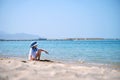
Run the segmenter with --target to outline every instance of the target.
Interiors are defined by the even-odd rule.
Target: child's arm
[[[42,49],[39,50],[42,51],[46,53],[47,55],[48,53],[48,52]]]

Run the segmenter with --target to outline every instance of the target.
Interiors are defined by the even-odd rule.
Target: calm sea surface
[[[120,40],[81,40],[79,41],[37,41],[38,43],[38,47],[47,50],[49,53],[49,55],[43,53],[41,57],[41,58],[48,59],[60,60],[69,61],[82,61],[90,63],[94,63],[111,64],[120,64]],[[27,59],[28,58],[28,54],[31,42],[32,41],[0,41],[0,57],[18,57]]]

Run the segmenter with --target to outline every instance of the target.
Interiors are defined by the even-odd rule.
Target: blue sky
[[[85,37],[83,38],[90,37],[94,37],[113,38],[120,38],[120,1],[118,0],[0,0],[0,31],[1,31],[9,33],[22,33],[35,34],[43,37],[50,38],[74,38]]]

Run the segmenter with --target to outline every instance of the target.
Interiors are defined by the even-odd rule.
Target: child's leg
[[[41,53],[41,49],[40,51],[39,49],[36,55],[36,59],[39,60],[40,60]]]

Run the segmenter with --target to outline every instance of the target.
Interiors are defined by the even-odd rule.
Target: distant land
[[[51,39],[43,38],[37,35],[30,34],[22,33],[11,34],[3,32],[0,32],[0,41],[28,41],[41,40],[120,40],[120,38],[71,38],[57,39]]]
[[[80,40],[120,40],[119,38],[67,38],[63,39],[46,39],[49,40],[71,40],[75,41]]]
[[[85,40],[120,40],[120,39],[116,38],[72,38],[58,39],[54,39],[40,38],[36,38],[34,39],[0,39],[0,41],[42,41],[40,40],[49,41],[72,41]]]
[[[22,33],[11,34],[0,31],[0,39],[7,40],[25,40],[34,39],[38,39],[40,37],[37,35],[30,34]]]

